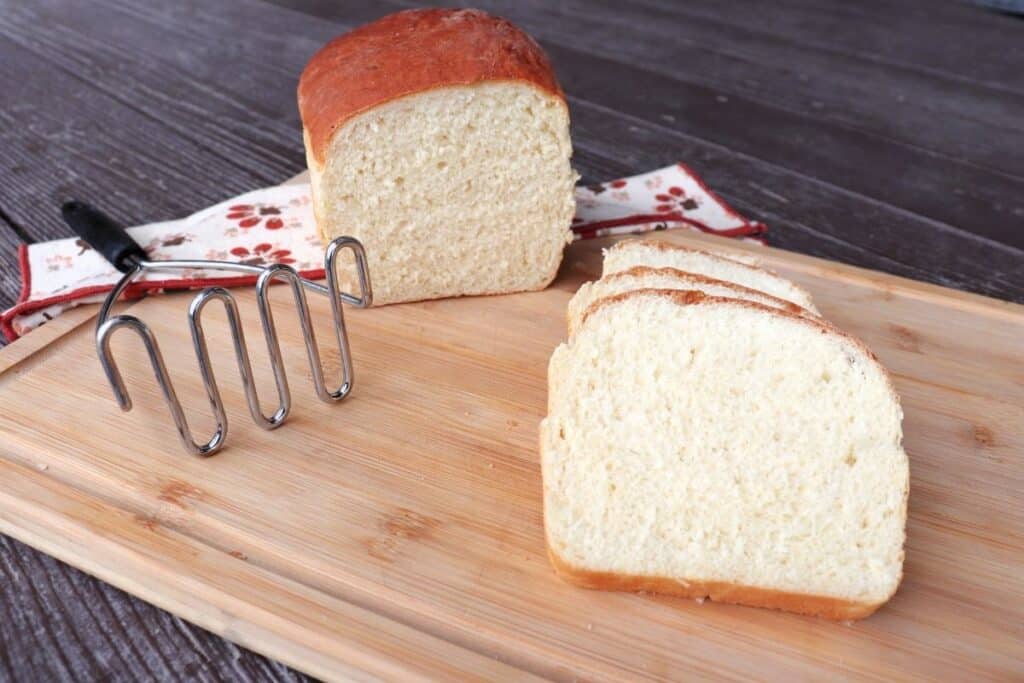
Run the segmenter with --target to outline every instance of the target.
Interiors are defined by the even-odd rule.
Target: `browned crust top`
[[[749,270],[769,274],[774,277],[784,279],[774,271],[759,265],[752,265],[719,253],[670,243],[658,240],[640,239],[627,239],[618,242],[609,247],[609,251],[630,248],[636,246],[642,246],[654,248],[664,252],[678,251],[698,253],[711,258],[729,262]],[[809,301],[811,298],[809,293],[797,284],[790,281],[792,286],[806,295]]]
[[[349,119],[375,106],[409,95],[445,86],[470,85],[488,81],[516,81],[528,83],[556,97],[565,98],[546,56],[535,40],[506,20],[475,9],[435,9],[402,10],[333,39],[313,56],[300,77],[298,89],[298,104],[303,125],[307,132],[312,155],[319,164],[324,164],[326,150],[333,132]]]
[[[794,303],[769,294],[762,291],[731,282],[670,267],[657,267],[641,265],[637,265],[622,271],[610,274],[601,278],[603,280],[612,281],[630,276],[636,277],[653,276],[664,276],[676,278],[685,281],[722,287],[757,298],[767,299],[776,303],[779,308],[797,314],[818,317],[813,313]]]
[[[619,240],[609,248],[610,251],[622,249],[626,249],[637,246],[641,246],[653,248],[663,251],[681,251],[697,253],[714,258],[725,260],[755,269],[764,270],[768,270],[750,264],[740,260],[731,258],[727,255],[720,253],[676,244],[660,240],[647,239],[641,238]]]

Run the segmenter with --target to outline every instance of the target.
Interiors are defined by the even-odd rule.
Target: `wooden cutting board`
[[[95,357],[91,309],[74,310],[0,352],[0,530],[243,645],[327,679],[528,678],[631,680],[648,678],[811,679],[826,677],[1012,679],[1024,674],[1024,307],[774,250],[676,231],[658,237],[677,243],[757,252],[773,267],[810,289],[825,316],[865,340],[893,372],[905,411],[905,442],[912,468],[905,580],[894,599],[866,622],[842,624],[763,610],[656,596],[591,592],[563,584],[549,570],[544,547],[536,428],[545,411],[547,359],[563,337],[566,302],[581,282],[598,274],[602,240],[574,244],[556,283],[545,292],[420,303],[348,312],[358,381],[350,400],[330,407],[315,400],[290,301],[279,295],[276,311],[296,405],[290,422],[277,432],[264,432],[249,422],[222,318],[211,315],[207,327],[233,425],[226,450],[207,461],[183,454],[138,340],[125,333],[114,344],[137,406],[129,415],[118,412]],[[129,308],[154,327],[196,429],[210,427],[185,322],[186,296],[147,299]],[[251,293],[240,294],[261,385],[272,395]],[[319,299],[312,301],[322,340],[328,340],[328,307]]]

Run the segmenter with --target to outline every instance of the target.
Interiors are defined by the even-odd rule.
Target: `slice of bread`
[[[795,304],[744,286],[672,268],[657,268],[645,266],[635,266],[626,270],[610,274],[597,281],[584,283],[569,302],[567,316],[570,335],[574,334],[587,308],[599,299],[629,291],[641,289],[662,289],[698,291],[708,295],[752,301],[770,307],[802,315],[814,315],[808,311]]]
[[[569,111],[548,60],[537,43],[509,22],[477,10],[424,9],[398,12],[332,40],[310,60],[299,82],[299,99],[316,222],[323,241],[345,234],[359,238],[366,250],[375,304],[542,289],[554,278],[571,233],[576,175],[570,165]],[[353,289],[350,262],[338,268],[344,287]]]
[[[819,314],[809,294],[800,287],[771,271],[718,254],[684,247],[659,241],[638,239],[620,241],[605,251],[603,276],[623,271],[636,266],[669,267],[745,286],[793,303],[813,313]]]
[[[781,609],[839,619],[866,618],[893,594],[901,579],[909,475],[907,458],[902,448],[901,409],[886,371],[861,343],[819,320],[746,301],[706,296],[694,291],[638,290],[601,299],[588,310],[574,337],[555,351],[549,366],[549,413],[540,426],[545,526],[549,554],[556,571],[568,581],[591,588],[648,591]]]

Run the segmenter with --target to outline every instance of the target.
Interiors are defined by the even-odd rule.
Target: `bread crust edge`
[[[838,621],[863,619],[874,613],[885,601],[874,603],[851,601],[826,596],[810,595],[716,581],[683,581],[666,577],[633,575],[596,571],[575,567],[559,555],[548,543],[547,552],[550,563],[558,576],[567,582],[583,588],[606,591],[647,592],[693,599],[708,598],[716,602],[780,610]]]
[[[444,8],[422,8],[399,11],[353,29],[330,40],[311,57],[300,76],[297,90],[298,108],[303,127],[309,129],[312,156],[321,164],[326,163],[326,152],[337,130],[356,115],[406,96],[446,86],[471,85],[489,81],[510,81],[530,84],[565,103],[564,95],[545,52],[536,41],[510,21],[479,10]],[[447,67],[441,71],[397,68],[411,58],[436,60]],[[380,82],[380,72],[391,72],[391,78]]]
[[[721,259],[743,267],[748,270],[761,272],[786,281],[797,291],[801,292],[806,298],[808,302],[813,303],[813,299],[808,291],[800,285],[784,278],[774,271],[761,265],[760,260],[756,266],[730,257],[726,254],[676,244],[664,241],[641,238],[635,239],[623,239],[610,246],[607,250],[627,249],[633,246],[643,246],[665,251],[682,251],[698,253],[717,259]],[[814,315],[821,315],[816,309],[806,308],[796,305]]]
[[[660,267],[637,265],[622,271],[611,273],[596,280],[587,282],[578,289],[573,299],[582,291],[584,286],[589,285],[593,286],[602,282],[611,282],[629,277],[659,276],[676,278],[681,283],[697,283],[722,287],[738,293],[757,296],[767,300],[774,301],[778,309],[799,315],[817,318],[821,316],[792,302],[743,285],[671,267]],[[602,299],[607,298],[607,295],[596,299],[573,316],[572,305],[566,312],[568,335],[572,337],[581,324],[589,308]],[[690,290],[680,287],[678,291],[700,291]],[[650,289],[648,286],[639,289]]]

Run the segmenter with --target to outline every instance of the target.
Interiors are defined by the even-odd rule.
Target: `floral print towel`
[[[233,261],[260,265],[289,264],[307,278],[323,278],[323,247],[316,233],[308,184],[276,186],[247,193],[179,220],[155,223],[129,228],[129,233],[145,248],[151,259],[200,259]],[[685,227],[723,235],[759,239],[766,226],[742,218],[706,187],[688,167],[680,163],[653,172],[576,188],[577,214],[571,227],[577,239]],[[78,304],[102,301],[121,275],[81,239],[71,238],[21,246],[19,254],[23,288],[17,304],[0,314],[0,328],[10,341]],[[126,293],[128,297],[174,289],[253,284],[255,278],[214,271],[188,270],[175,273],[150,273],[137,280]]]

